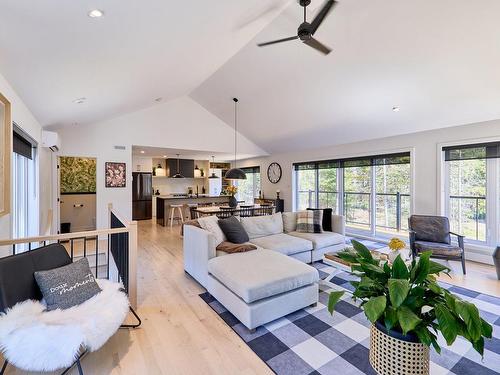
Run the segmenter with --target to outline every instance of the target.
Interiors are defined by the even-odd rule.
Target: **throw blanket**
[[[71,366],[79,354],[81,349],[92,351],[98,350],[118,329],[127,316],[129,304],[126,294],[121,291],[122,284],[104,280],[97,280],[102,291],[80,305],[64,310],[45,311],[45,305],[39,301],[28,300],[17,304],[0,316],[0,349],[5,357],[10,363],[18,368],[29,371],[52,371]]]

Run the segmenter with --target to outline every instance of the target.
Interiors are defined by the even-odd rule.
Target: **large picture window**
[[[295,210],[302,210],[308,208],[332,208],[335,213],[342,213],[346,218],[346,223],[350,232],[363,232],[373,235],[389,235],[407,230],[407,223],[410,212],[410,185],[411,181],[410,164],[410,152],[394,154],[362,157],[362,158],[339,159],[313,162],[299,163],[294,164],[295,174]]]
[[[447,147],[443,148],[445,160],[445,215],[449,217],[451,230],[465,236],[467,241],[473,241],[494,244],[498,235],[497,226],[498,226],[496,213],[499,206],[497,201],[498,183],[498,170],[500,166],[500,143],[488,143]]]
[[[246,176],[246,180],[238,180],[237,184],[238,190],[237,197],[238,201],[243,201],[247,204],[254,204],[254,199],[259,197],[259,193],[261,190],[261,182],[260,167],[256,167],[240,168],[245,172]]]

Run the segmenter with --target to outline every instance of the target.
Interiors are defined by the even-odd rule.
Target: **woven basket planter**
[[[425,375],[429,375],[429,348],[416,340],[408,341],[404,340],[405,337],[396,338],[384,332],[375,325],[372,325],[371,329],[369,357],[371,365],[376,372],[381,375],[405,375],[403,374]]]

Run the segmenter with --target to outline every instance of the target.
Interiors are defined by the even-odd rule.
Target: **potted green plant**
[[[370,342],[370,364],[380,374],[411,373],[425,374],[429,372],[429,348],[431,344],[439,354],[441,349],[437,341],[437,335],[440,331],[449,346],[460,336],[471,342],[474,349],[482,355],[484,350],[484,338],[492,338],[492,326],[482,319],[476,306],[459,298],[437,284],[437,276],[442,272],[448,274],[450,270],[446,267],[430,260],[431,251],[422,253],[418,259],[406,264],[399,255],[392,264],[374,258],[369,250],[362,243],[352,240],[353,249],[347,249],[337,254],[341,259],[351,264],[352,274],[359,276],[359,281],[350,282],[354,286],[353,299],[361,301],[360,305],[368,319],[372,323]],[[329,294],[328,309],[332,315],[336,305],[345,292],[341,291],[334,291]]]

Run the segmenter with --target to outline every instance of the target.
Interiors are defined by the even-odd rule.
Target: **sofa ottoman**
[[[317,269],[297,260],[274,251],[263,249],[227,255],[210,259],[208,263],[208,271],[207,290],[213,296],[244,325],[250,330],[300,309],[317,303],[319,294],[318,285],[319,275]]]

